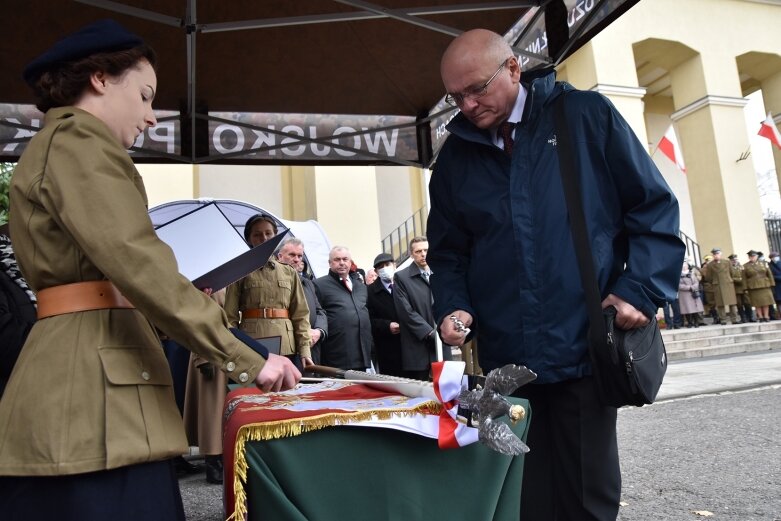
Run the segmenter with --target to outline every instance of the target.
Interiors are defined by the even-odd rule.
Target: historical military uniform
[[[743,265],[749,297],[752,305],[756,307],[772,306],[774,303],[773,293],[771,288],[776,284],[769,268],[765,263],[759,262],[749,262]]]
[[[748,294],[743,265],[733,261],[738,256],[733,254],[728,257],[732,263],[730,270],[733,281],[738,309],[740,315],[743,322],[754,322],[752,307]]]
[[[229,286],[225,298],[225,309],[229,322],[234,326],[239,325],[240,329],[254,338],[281,336],[280,354],[286,355],[298,354],[303,357],[311,358],[309,311],[301,282],[296,271],[289,266],[270,259],[264,266]]]
[[[722,259],[716,260],[714,259],[706,265],[703,275],[705,281],[710,283],[713,291],[713,301],[709,300],[709,303],[717,309],[720,322],[724,323],[726,319],[725,312],[725,308],[729,309],[730,319],[733,324],[738,323],[737,314],[737,302],[730,267],[730,262]]]
[[[212,362],[234,380],[250,386],[265,362],[261,356],[230,334],[226,317],[219,307],[180,274],[172,250],[157,238],[146,210],[147,200],[141,177],[127,153],[101,120],[72,106],[48,110],[44,127],[29,143],[12,178],[10,228],[19,265],[42,305],[42,290],[82,282],[110,281],[136,309],[96,309],[60,314],[36,321],[21,353],[0,404],[0,476],[44,476],[78,474],[167,459],[188,450],[180,413],[174,400],[171,373],[153,324],[169,336]]]

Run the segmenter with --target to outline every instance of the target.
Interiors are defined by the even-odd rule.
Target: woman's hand
[[[283,356],[270,354],[265,364],[255,380],[256,385],[265,392],[276,392],[293,388],[298,382],[302,375],[291,361]]]

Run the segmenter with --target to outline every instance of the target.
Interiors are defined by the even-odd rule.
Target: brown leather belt
[[[268,319],[275,318],[289,318],[289,314],[287,309],[265,308],[257,308],[253,309],[242,310],[242,318],[250,318],[257,319],[264,318]]]
[[[110,281],[87,281],[56,286],[40,290],[37,294],[37,315],[38,319],[70,313],[102,309],[123,308],[135,308],[132,304],[128,301]]]

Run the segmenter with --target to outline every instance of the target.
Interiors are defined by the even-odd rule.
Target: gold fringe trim
[[[394,417],[411,417],[422,413],[426,414],[439,415],[442,409],[442,404],[436,401],[422,402],[412,409],[383,409],[354,412],[331,412],[320,415],[276,421],[243,425],[238,431],[234,448],[234,511],[225,521],[245,521],[247,514],[247,499],[244,485],[247,481],[248,467],[245,452],[245,446],[248,441],[263,441],[295,436],[328,427],[343,425],[374,419],[385,420]]]

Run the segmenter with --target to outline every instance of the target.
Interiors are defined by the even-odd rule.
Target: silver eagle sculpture
[[[459,407],[471,411],[471,426],[478,428],[478,438],[481,443],[502,454],[514,456],[529,452],[529,447],[519,438],[515,435],[508,424],[495,420],[507,415],[514,424],[525,417],[526,410],[521,406],[512,404],[504,397],[514,392],[518,388],[534,380],[537,376],[534,372],[523,366],[509,364],[490,371],[486,378],[484,387],[473,390],[462,390],[459,396]]]

